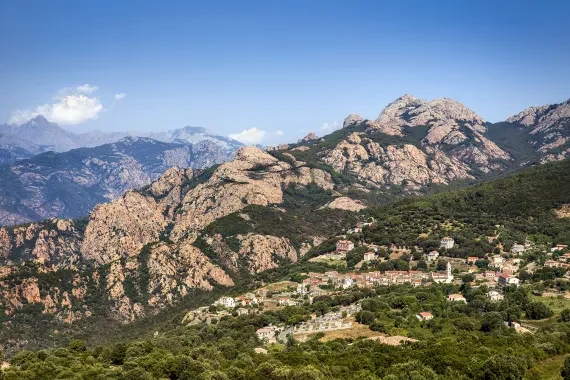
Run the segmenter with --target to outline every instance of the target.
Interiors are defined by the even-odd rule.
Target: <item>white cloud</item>
[[[332,123],[328,123],[328,122],[323,123],[320,129],[322,132],[326,133],[330,133],[341,128],[342,126],[342,124],[340,122],[334,121]]]
[[[281,130],[277,130],[275,133],[275,135],[279,136],[283,136],[284,134],[285,133]]]
[[[63,125],[71,125],[80,124],[89,120],[96,120],[104,109],[103,105],[98,98],[91,95],[98,90],[97,86],[87,84],[73,88],[65,88],[59,91],[54,98],[56,102],[52,104],[44,104],[32,109],[18,109],[13,112],[8,123],[17,124],[22,124],[39,115],[43,115],[48,120],[55,123]],[[119,93],[114,96],[115,102],[125,98],[127,94]]]
[[[88,84],[84,84],[86,85],[78,86],[76,89],[77,92],[80,93],[88,95],[98,90],[100,88],[97,86],[92,86]]]
[[[258,129],[259,128],[253,128],[245,129],[238,133],[234,134],[230,134],[229,137],[236,140],[241,142],[247,145],[259,144],[265,139],[266,135],[266,131]]]

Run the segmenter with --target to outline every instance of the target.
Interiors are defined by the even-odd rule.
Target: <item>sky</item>
[[[107,1],[0,0],[0,122],[20,123],[40,113],[71,131],[156,131],[179,128],[187,125],[207,127],[222,135],[235,137],[247,143],[270,144],[295,141],[312,130],[320,136],[340,127],[347,114],[357,113],[368,119],[376,118],[384,106],[405,93],[426,99],[446,97],[460,101],[489,121],[500,121],[530,106],[563,102],[570,97],[570,23],[566,22],[570,7],[567,1],[463,1],[339,1],[335,0],[195,1]]]

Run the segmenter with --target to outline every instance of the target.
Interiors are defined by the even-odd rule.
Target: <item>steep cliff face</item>
[[[544,106],[531,107],[507,119],[508,122],[516,126],[523,126],[527,134],[526,138],[528,142],[536,151],[542,162],[560,160],[570,156],[570,99],[563,103]]]
[[[211,290],[216,286],[232,286],[236,278],[244,273],[255,274],[277,267],[285,262],[294,262],[312,246],[310,241],[292,243],[287,237],[252,232],[241,233],[231,237],[207,233],[204,229],[214,222],[243,211],[242,216],[247,219],[248,207],[260,207],[255,212],[283,204],[291,191],[299,191],[312,186],[327,197],[334,186],[330,174],[320,169],[309,167],[291,157],[286,162],[256,148],[243,148],[238,151],[234,160],[204,171],[172,168],[150,185],[136,191],[127,191],[120,199],[94,207],[87,221],[76,222],[58,219],[11,228],[0,228],[0,290],[4,296],[0,302],[6,313],[11,315],[31,305],[41,306],[42,312],[54,314],[62,321],[72,321],[92,314],[92,305],[82,307],[81,302],[87,297],[104,299],[111,314],[123,321],[130,321],[175,303],[194,289]],[[277,211],[285,216],[287,211]]]

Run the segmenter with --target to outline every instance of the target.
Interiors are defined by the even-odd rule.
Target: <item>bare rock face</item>
[[[307,142],[312,141],[318,139],[318,137],[315,133],[311,132],[304,137],[297,142]]]
[[[148,186],[138,191],[128,191],[117,200],[96,206],[91,213],[86,226],[76,225],[70,220],[58,219],[0,230],[0,305],[13,314],[28,302],[42,304],[45,313],[55,314],[59,319],[70,323],[90,314],[89,308],[77,310],[87,296],[95,292],[108,301],[112,312],[121,321],[128,322],[178,301],[194,289],[211,290],[215,286],[234,286],[233,276],[238,273],[243,262],[252,274],[279,266],[283,261],[296,262],[300,253],[311,248],[306,244],[297,251],[286,238],[253,234],[239,236],[241,247],[240,252],[231,250],[221,237],[211,237],[209,244],[218,255],[215,261],[198,248],[197,239],[205,227],[214,221],[251,205],[278,205],[283,202],[285,188],[289,186],[301,187],[313,184],[325,190],[331,190],[335,187],[330,174],[320,169],[312,168],[290,156],[286,163],[257,148],[247,147],[239,150],[234,160],[223,164],[196,178],[196,171],[172,168]],[[73,286],[63,289],[45,284],[39,273],[50,273],[55,276],[60,270],[73,274]],[[36,275],[27,273],[26,282],[14,283],[22,263],[32,261],[38,266]],[[49,292],[45,293],[38,290],[47,288]]]
[[[529,142],[536,150],[542,154],[541,162],[546,162],[565,159],[570,153],[570,99],[565,102],[558,104],[529,108],[514,116],[510,117],[507,121],[514,124],[521,125],[529,129]]]
[[[331,202],[324,206],[333,209],[338,209],[350,211],[360,211],[367,207],[362,202],[358,200],[354,200],[348,197],[338,197]]]
[[[365,120],[363,117],[357,114],[349,114],[345,119],[343,123],[343,128],[345,128],[351,125],[361,123]]]
[[[10,253],[12,246],[10,238],[6,229],[4,228],[0,228],[0,256],[2,256],[6,257]]]
[[[387,124],[393,124],[399,126],[415,126],[428,125],[435,121],[463,120],[473,124],[482,125],[485,121],[472,111],[460,103],[446,98],[429,101],[417,98],[411,95],[404,95],[388,105],[380,114],[376,120],[380,125]]]
[[[252,273],[260,273],[266,270],[278,267],[279,263],[275,261],[275,257],[282,259],[286,259],[292,262],[296,262],[298,258],[296,249],[290,243],[288,239],[274,236],[254,234],[238,235],[238,238],[241,242],[240,256],[246,257],[249,263],[249,271]]]
[[[177,241],[195,231],[203,228],[215,220],[240,210],[249,205],[256,205],[265,206],[273,204],[279,204],[283,202],[283,188],[291,184],[307,185],[311,183],[315,183],[322,188],[330,188],[332,182],[322,170],[303,167],[294,167],[290,164],[278,160],[266,152],[254,147],[245,147],[238,151],[233,161],[220,165],[207,182],[199,185],[187,193],[182,202],[178,213],[175,218],[175,225],[170,236],[173,241]]]
[[[507,119],[508,122],[521,124],[527,127],[531,127],[532,129],[531,134],[536,134],[554,128],[558,127],[561,120],[570,119],[570,100],[567,100],[566,102],[554,105],[541,106],[537,107],[531,107]]]
[[[431,101],[419,99],[411,95],[404,95],[388,105],[374,121],[365,121],[359,117],[352,115],[347,118],[345,124],[350,125],[355,122],[364,122],[365,132],[354,132],[341,141],[332,149],[321,153],[321,160],[340,172],[347,171],[373,185],[380,186],[400,185],[411,191],[431,183],[446,184],[455,180],[473,178],[475,169],[484,172],[489,172],[503,169],[506,162],[511,160],[510,156],[484,135],[487,129],[482,118],[459,102],[444,98]],[[411,128],[425,128],[425,136],[415,143],[407,143],[406,136],[412,132]],[[375,141],[373,134],[393,136],[394,144],[382,145]],[[400,138],[403,143],[396,143]]]
[[[383,147],[365,136],[361,137],[358,133],[352,133],[347,139],[342,141],[321,160],[332,166],[335,170],[342,172],[346,170],[358,177],[376,186],[391,185],[404,185],[410,189],[415,190],[430,183],[447,183],[453,180],[470,178],[469,167],[458,160],[447,156],[441,152],[436,152],[432,158],[414,145],[408,144],[401,146],[390,145]]]
[[[233,286],[235,282],[219,266],[215,265],[197,248],[187,243],[182,244],[178,249],[173,245],[169,245],[165,243],[160,243],[152,248],[147,265],[149,275],[148,292],[155,295],[149,300],[149,305],[155,307],[168,305],[181,296],[185,296],[190,289],[198,289],[211,290],[214,284]]]
[[[86,260],[94,260],[100,264],[105,264],[121,258],[137,255],[145,244],[159,240],[160,234],[168,223],[160,207],[152,197],[142,195],[134,191],[130,191],[117,201],[97,206],[91,214],[81,247],[81,253]]]

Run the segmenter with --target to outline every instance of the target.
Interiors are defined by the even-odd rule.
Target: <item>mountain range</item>
[[[528,166],[564,158],[568,151],[566,144],[569,103],[528,109],[502,123],[488,123],[460,103],[447,99],[427,101],[407,95],[389,104],[374,121],[350,114],[341,130],[321,138],[312,135],[297,143],[264,151],[255,147],[240,147],[231,161],[199,170],[185,169],[194,157],[207,157],[182,144],[160,143],[151,139],[131,138],[96,148],[82,148],[63,153],[47,153],[3,167],[5,178],[2,205],[20,193],[35,192],[48,194],[55,189],[74,201],[67,207],[52,200],[51,207],[74,210],[89,217],[76,219],[51,219],[36,223],[0,228],[0,278],[1,306],[8,318],[33,312],[51,316],[59,323],[69,323],[104,315],[123,323],[154,315],[181,302],[197,292],[210,292],[235,286],[268,271],[302,261],[314,251],[325,250],[331,238],[352,226],[368,210],[407,194],[419,194],[435,186],[481,181]],[[546,186],[556,187],[556,199],[550,199],[541,217],[551,218],[551,209],[568,200],[560,178],[567,174],[569,162],[565,161],[539,175],[513,177],[513,181],[493,182],[493,194],[507,189],[512,194],[527,180],[537,189]],[[99,204],[88,214],[87,207],[81,209],[82,185],[97,177],[105,180],[91,198],[93,202],[118,196],[106,187],[116,180],[120,188],[122,178],[140,178],[142,172],[160,173],[167,166],[174,166],[147,186],[137,186],[111,202]],[[474,202],[482,191],[473,190],[462,195],[463,202]],[[94,152],[114,159],[100,164]],[[44,161],[53,173],[42,178]],[[23,202],[32,213],[39,205]],[[391,215],[389,210],[409,210],[404,207],[389,209],[380,215]],[[209,162],[202,161],[197,166],[207,167]],[[452,194],[446,208],[456,200]],[[416,207],[429,207],[429,200]],[[542,173],[539,165],[531,173]]]
[[[215,142],[222,150],[233,151],[244,144],[232,139],[214,134],[205,128],[188,126],[183,128],[161,132],[106,132],[96,131],[87,133],[77,134],[62,128],[56,124],[49,122],[44,116],[40,115],[21,125],[9,124],[0,124],[0,149],[6,149],[10,147],[23,149],[28,152],[28,156],[49,151],[64,152],[73,149],[99,146],[116,142],[126,137],[147,137],[162,142],[184,144],[193,144],[205,141]]]
[[[164,132],[151,133],[146,137],[139,137],[129,133],[107,133],[95,132],[83,134],[75,134],[47,121],[43,116],[39,116],[20,126],[8,125],[0,126],[0,213],[0,225],[10,225],[56,217],[74,218],[86,215],[96,204],[116,199],[127,190],[146,186],[171,167],[201,169],[230,160],[235,152],[242,144],[234,140],[216,135],[203,128],[190,127]]]
[[[345,120],[342,129],[321,138],[311,133],[295,144],[278,146],[269,150],[285,152],[299,160],[315,165],[324,165],[337,175],[348,177],[357,184],[357,191],[379,190],[388,195],[427,191],[431,188],[454,183],[469,183],[502,174],[524,166],[566,158],[570,152],[569,129],[570,101],[554,105],[529,108],[501,123],[489,123],[461,103],[446,98],[428,101],[405,94],[391,103],[372,121],[352,113]],[[227,161],[242,144],[199,127],[187,127],[171,131],[147,133],[137,140],[131,132],[106,133],[98,132],[75,134],[47,121],[42,115],[20,126],[0,124],[0,165],[0,180],[3,193],[0,199],[0,226],[58,217],[74,218],[85,214],[98,203],[115,199],[125,191],[146,185],[171,166],[201,168]],[[155,157],[144,157],[148,152],[153,152]],[[48,151],[60,152],[41,155]]]

